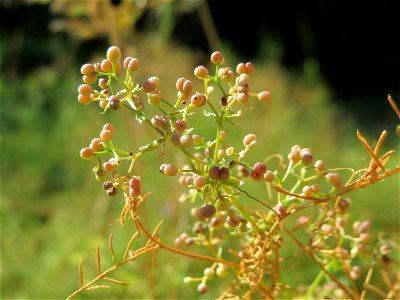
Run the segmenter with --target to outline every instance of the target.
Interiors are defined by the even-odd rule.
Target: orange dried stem
[[[134,240],[138,235],[139,234],[137,230],[132,236],[127,246],[123,257],[123,261],[125,261],[128,255],[129,251],[130,248]]]
[[[388,98],[389,103],[393,109],[396,113],[399,118],[400,118],[400,109],[398,108],[391,95],[389,93]]]
[[[129,284],[115,279],[107,277],[104,277],[104,280],[106,280],[110,282],[122,285],[128,286]]]
[[[115,265],[117,264],[115,255],[113,247],[112,237],[112,233],[111,232],[109,239],[109,244],[110,250],[114,264]]]
[[[101,263],[100,258],[100,249],[98,245],[97,250],[97,270],[99,275],[101,273],[100,266]]]
[[[370,155],[372,160],[383,170],[384,170],[384,168],[375,153],[370,146],[363,135],[361,133],[358,129],[357,132],[357,137],[366,149]],[[382,132],[380,139],[383,138],[383,140],[385,135]],[[378,140],[377,147],[379,143],[380,145],[380,143]]]
[[[82,258],[79,263],[79,272],[80,282],[80,286],[83,286],[83,273]]]

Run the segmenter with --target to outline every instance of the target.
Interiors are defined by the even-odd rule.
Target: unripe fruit
[[[259,93],[258,93],[257,97],[259,101],[264,102],[269,102],[271,100],[272,96],[272,94],[268,91],[263,91]]]
[[[337,173],[327,173],[325,176],[326,180],[332,184],[335,185],[337,185],[341,183],[340,175]]]
[[[85,147],[81,149],[80,154],[81,158],[88,160],[93,158],[94,154],[94,153],[93,149],[92,149],[88,147]]]
[[[91,103],[91,98],[90,96],[86,96],[79,94],[78,97],[78,102],[84,105],[87,105]]]
[[[242,74],[246,72],[246,68],[244,63],[242,62],[243,63],[239,63],[236,68],[237,75],[238,74]]]
[[[238,93],[236,97],[237,97],[237,101],[240,103],[246,103],[248,102],[250,97],[248,93]]]
[[[108,48],[107,53],[107,59],[112,62],[115,63],[121,58],[121,52],[119,48],[115,46],[112,46]]]
[[[175,121],[174,126],[175,130],[179,133],[183,133],[185,130],[187,126],[186,127],[186,123],[185,120],[181,119]]]
[[[82,75],[89,75],[94,73],[95,72],[95,68],[94,68],[93,64],[88,63],[83,65],[82,64],[81,71],[80,69]]]
[[[183,91],[183,85],[186,80],[186,78],[182,77],[181,77],[177,79],[176,83],[176,87],[178,91]]]
[[[200,295],[201,294],[206,294],[208,291],[208,289],[205,283],[200,283],[197,288],[197,289]]]
[[[100,78],[98,82],[99,87],[103,89],[107,89],[108,85],[108,79],[104,78]]]
[[[197,189],[202,189],[207,183],[206,178],[203,176],[195,176],[193,179],[193,183]]]
[[[185,134],[180,137],[180,144],[182,147],[187,148],[191,146],[192,146],[193,142],[192,136],[187,134]]]
[[[78,93],[79,93],[85,96],[90,96],[93,90],[92,89],[90,85],[86,84],[81,84],[78,89]]]
[[[212,53],[210,59],[213,64],[218,65],[223,63],[224,62],[224,58],[221,52],[217,51],[216,51]]]
[[[247,62],[245,65],[246,74],[250,74],[253,73],[254,69],[254,65],[250,62]]]
[[[91,142],[89,147],[93,149],[94,152],[98,152],[103,150],[103,146],[102,141],[100,138],[93,138]]]
[[[117,188],[113,187],[111,187],[111,188],[106,191],[106,192],[108,196],[112,196],[116,195],[117,191]]]
[[[111,123],[107,123],[103,125],[103,130],[108,130],[112,132],[113,135],[114,133],[114,128],[112,124]]]
[[[205,277],[209,278],[210,279],[214,277],[215,273],[214,269],[210,268],[206,268],[203,273]]]
[[[273,172],[269,170],[268,169],[264,175],[264,179],[268,182],[271,182],[275,180],[275,176]]]
[[[199,66],[195,68],[194,73],[195,76],[200,79],[205,79],[208,75],[208,71],[206,67],[202,66]]]
[[[254,134],[250,134],[246,135],[243,139],[243,144],[245,147],[250,146],[250,144],[256,141],[256,135]]]
[[[218,266],[216,270],[216,272],[217,276],[222,277],[220,278],[226,277],[226,276],[228,272],[228,267],[222,264],[218,264]]]
[[[110,60],[106,59],[104,59],[103,61],[102,59],[101,66],[101,71],[111,73],[112,71],[112,64]]]
[[[118,110],[120,106],[120,102],[117,96],[112,96],[111,98],[110,96],[109,102],[108,104],[111,109],[115,111],[116,110]]]
[[[113,135],[112,131],[108,130],[104,130],[104,128],[100,133],[100,137],[102,141],[107,142],[111,141],[113,137]]]
[[[174,176],[178,173],[178,169],[175,165],[171,164],[165,164],[162,169],[163,173],[168,176]]]
[[[148,100],[149,104],[156,106],[160,104],[161,100],[161,98],[160,94],[153,91],[152,93],[148,94]]]
[[[176,146],[180,145],[181,141],[180,143],[181,134],[176,132],[172,132],[170,138],[172,144]]]
[[[325,170],[325,166],[323,161],[322,160],[318,160],[314,163],[314,167],[317,174],[322,175],[324,174]]]
[[[248,84],[241,84],[236,87],[236,92],[239,93],[247,93],[249,92],[249,88]]]
[[[82,78],[82,79],[85,83],[91,85],[89,84],[94,84],[97,80],[97,75],[95,73],[88,75],[84,75]]]
[[[191,98],[191,104],[197,107],[200,107],[205,105],[206,103],[206,97],[205,95],[200,93],[195,93]]]
[[[203,221],[214,216],[216,212],[216,209],[214,205],[210,204],[206,205],[204,205],[197,210],[197,217],[201,220]]]
[[[301,159],[304,165],[309,165],[311,164],[313,160],[313,156],[310,149],[309,148],[305,148],[300,151],[300,153]]]
[[[112,171],[114,167],[108,160],[107,162],[105,162],[103,163],[103,167],[104,169],[107,173]]]

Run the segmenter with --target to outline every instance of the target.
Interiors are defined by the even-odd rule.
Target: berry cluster
[[[251,132],[245,135],[239,147],[228,142],[227,126],[243,114],[242,109],[250,105],[253,97],[260,102],[268,102],[272,99],[269,91],[252,92],[250,78],[255,68],[251,62],[239,63],[235,69],[224,65],[224,56],[218,51],[212,53],[210,59],[214,72],[202,65],[196,67],[193,72],[194,78],[203,82],[204,90],[194,92],[192,81],[185,77],[178,78],[175,87],[177,91],[176,98],[171,101],[164,99],[161,92],[161,80],[153,75],[141,83],[134,76],[140,65],[139,59],[130,56],[122,58],[120,48],[113,46],[107,50],[106,58],[98,63],[82,65],[83,82],[78,89],[78,101],[85,106],[97,101],[103,113],[125,109],[131,111],[139,123],[146,124],[155,130],[159,137],[150,143],[140,146],[136,152],[120,149],[113,143],[114,127],[108,123],[104,125],[98,137],[92,139],[89,146],[81,149],[80,156],[88,160],[96,158],[96,163],[93,169],[96,179],[103,182],[103,188],[109,196],[115,195],[121,189],[126,200],[121,215],[121,223],[127,218],[132,218],[138,231],[142,230],[155,244],[162,244],[146,231],[141,222],[138,208],[144,199],[141,177],[135,169],[135,162],[143,155],[153,151],[168,144],[175,151],[180,151],[187,161],[182,166],[170,161],[160,162],[159,172],[170,177],[178,176],[178,182],[187,189],[180,197],[180,201],[193,203],[192,213],[193,221],[189,229],[175,239],[175,247],[161,246],[171,251],[193,257],[185,249],[195,244],[211,251],[212,257],[205,258],[212,263],[199,278],[185,277],[185,283],[199,282],[197,287],[200,294],[208,293],[207,282],[216,277],[222,278],[229,272],[235,272],[234,290],[247,289],[244,298],[249,297],[256,291],[269,298],[279,295],[280,252],[283,247],[282,232],[286,232],[300,249],[299,253],[309,255],[328,275],[334,269],[339,258],[350,287],[337,280],[333,281],[346,297],[356,293],[354,281],[361,277],[361,267],[357,263],[357,254],[369,250],[368,245],[371,240],[369,221],[354,222],[352,235],[346,228],[350,200],[342,195],[382,179],[394,173],[377,174],[380,167],[373,156],[369,167],[358,178],[355,171],[347,181],[342,179],[342,169],[328,169],[322,160],[316,160],[310,148],[297,145],[292,146],[286,159],[280,155],[272,155],[261,161],[250,161],[248,153],[257,146],[257,136]],[[191,116],[201,113],[215,125],[215,133],[210,136],[201,136],[192,125]],[[249,194],[245,189],[250,182],[266,185],[269,199],[261,199]],[[311,207],[319,207],[317,215],[297,215],[296,228],[290,231],[282,221]],[[309,246],[305,245],[293,235],[296,230],[302,230],[310,239]],[[224,249],[224,241],[237,238],[236,249]],[[158,111],[149,117],[143,98]],[[383,240],[381,250],[383,257],[388,257],[389,249]],[[243,205],[243,198],[251,199],[257,206]],[[277,157],[281,163],[275,169],[270,161]],[[127,170],[121,168],[121,161],[129,162]],[[233,253],[239,263],[233,262],[227,258]],[[263,279],[269,275],[269,287],[264,286]],[[312,287],[306,295],[309,299],[314,291]],[[385,163],[391,154],[384,156]],[[375,147],[374,153],[379,151],[379,147]]]

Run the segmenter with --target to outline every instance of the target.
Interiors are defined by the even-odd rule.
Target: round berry
[[[313,161],[313,156],[311,150],[308,148],[303,148],[300,152],[301,159],[304,165],[310,165]]]
[[[114,133],[114,128],[112,124],[108,123],[107,123],[103,125],[103,130],[108,130],[112,132],[113,135]]]
[[[206,268],[203,273],[205,277],[209,278],[210,279],[214,277],[215,273],[214,269],[210,268]]]
[[[191,146],[192,146],[193,142],[192,136],[187,134],[185,134],[180,137],[180,144],[182,147],[187,148]]]
[[[256,135],[254,134],[250,134],[246,135],[243,139],[243,144],[245,147],[249,146],[254,142],[256,141]]]
[[[208,292],[208,288],[206,284],[204,283],[200,283],[197,287],[197,289],[200,295],[201,294],[206,294]]]
[[[109,196],[113,196],[117,194],[117,188],[113,187],[112,187],[106,191],[107,195]]]
[[[155,81],[149,79],[147,80],[143,83],[143,90],[147,93],[151,93],[156,90],[157,86]]]
[[[139,190],[141,187],[141,179],[138,177],[132,177],[129,182],[129,186],[134,189]]]
[[[216,207],[213,205],[211,204],[207,204],[209,205],[204,205],[197,210],[197,217],[201,220],[203,221],[214,216],[216,212]]]
[[[175,146],[181,145],[179,144],[181,143],[180,139],[182,135],[181,134],[176,132],[172,132],[170,136],[171,143]]]
[[[102,59],[101,66],[101,71],[111,73],[112,71],[112,64],[110,60],[106,59],[104,59],[103,61]]]
[[[78,102],[84,105],[87,105],[91,103],[91,97],[89,96],[87,96],[80,94],[78,96]]]
[[[132,58],[129,62],[128,66],[127,67],[128,70],[132,72],[136,71],[139,67],[139,60],[136,58]]]
[[[182,92],[184,92],[186,94],[190,94],[190,93],[192,90],[192,82],[189,80],[185,80],[183,83],[182,88]]]
[[[106,190],[107,190],[113,187],[113,183],[110,181],[105,181],[103,184],[103,189]]]
[[[224,62],[224,58],[221,52],[217,51],[216,51],[211,54],[210,59],[213,64],[218,65],[222,64]]]
[[[107,89],[108,83],[108,79],[104,78],[100,78],[98,82],[99,87],[103,89]]]
[[[183,91],[183,85],[186,80],[186,78],[182,77],[181,77],[177,79],[176,83],[176,87],[178,91]]]
[[[242,74],[246,72],[246,68],[244,63],[242,62],[243,63],[239,63],[236,68],[237,75],[238,74]]]
[[[221,167],[220,170],[219,175],[219,179],[223,181],[229,179],[230,175],[230,171],[229,168],[225,167]]]
[[[220,177],[220,168],[218,166],[214,166],[209,169],[209,175],[212,180],[218,180]]]
[[[206,178],[203,176],[195,176],[193,179],[193,183],[197,189],[202,189],[207,183]]]
[[[260,162],[256,162],[253,166],[253,169],[255,173],[262,175],[266,173],[267,169],[267,168],[264,163]]]
[[[93,65],[94,64],[90,64],[88,63],[83,65],[82,64],[81,71],[80,69],[82,75],[89,75],[95,73],[95,69]]]
[[[191,104],[197,107],[200,107],[205,105],[206,103],[206,97],[205,95],[200,93],[195,93],[191,98]]]
[[[251,74],[254,70],[254,65],[250,62],[246,62],[245,67],[246,72],[244,73],[248,74]]]
[[[91,142],[89,147],[93,149],[94,152],[99,152],[103,150],[103,146],[102,141],[100,138],[93,138]]]
[[[335,185],[337,185],[341,183],[340,175],[337,173],[327,173],[325,176],[326,180],[332,184]]]
[[[264,175],[262,174],[260,174],[256,172],[253,169],[250,173],[251,180],[252,178],[255,181],[260,181],[264,179]]]
[[[275,179],[274,173],[271,171],[269,170],[268,169],[264,175],[264,179],[268,182],[273,182]]]
[[[129,188],[129,192],[130,196],[135,197],[139,196],[141,191],[140,192],[140,187],[139,189]]]
[[[100,133],[100,137],[102,141],[107,142],[111,141],[113,137],[113,135],[112,131],[108,130],[104,130],[104,128]]]
[[[81,158],[88,160],[93,158],[94,154],[94,153],[93,149],[88,147],[85,147],[81,149],[80,154]]]
[[[160,104],[161,100],[161,97],[159,93],[153,91],[153,92],[148,94],[148,100],[149,104],[156,106]]]
[[[237,101],[240,103],[246,103],[248,102],[250,97],[248,93],[238,93],[236,97],[237,97]]]
[[[108,173],[112,171],[114,167],[112,163],[108,161],[106,162],[104,162],[103,165],[104,170]]]
[[[119,48],[115,46],[112,46],[108,48],[107,53],[107,58],[110,62],[115,63],[121,58],[121,52]]]
[[[194,73],[195,76],[200,79],[205,79],[208,75],[208,69],[206,67],[202,66],[199,66],[195,68]]]
[[[91,85],[89,84],[94,84],[97,80],[97,75],[95,73],[88,75],[84,75],[82,78],[82,79],[85,83]]]
[[[108,102],[110,108],[115,111],[116,110],[118,110],[120,106],[120,102],[117,96],[111,96],[109,100],[109,104]]]
[[[168,176],[174,176],[178,173],[178,169],[175,165],[171,164],[165,164],[163,168],[162,169],[163,173]]]
[[[271,100],[272,96],[272,94],[268,91],[261,91],[263,92],[259,92],[257,95],[258,100],[262,102],[269,102]]]
[[[187,126],[186,125],[186,121],[182,119],[180,119],[175,121],[174,126],[175,130],[179,133],[183,133],[185,130]]]

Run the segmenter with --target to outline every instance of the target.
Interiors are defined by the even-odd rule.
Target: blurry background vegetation
[[[381,1],[378,8],[360,9],[358,14],[346,5],[346,10],[333,1],[318,1],[319,5],[285,8],[268,2],[262,10],[259,6],[239,7],[223,1],[185,1],[93,1],[0,1],[1,47],[1,269],[1,298],[63,299],[79,286],[78,261],[83,258],[87,280],[95,274],[95,249],[100,244],[105,265],[111,261],[107,251],[107,236],[113,231],[117,251],[120,255],[132,231],[120,227],[117,220],[124,201],[119,197],[108,199],[91,172],[92,163],[79,159],[79,150],[95,136],[107,120],[117,127],[116,141],[122,147],[133,149],[152,140],[152,133],[135,124],[128,112],[100,115],[96,104],[85,108],[77,103],[77,87],[81,82],[79,69],[83,63],[99,61],[110,44],[119,45],[125,55],[137,56],[141,62],[139,75],[143,79],[153,75],[160,76],[163,93],[174,99],[176,78],[183,76],[192,78],[193,68],[199,64],[207,65],[210,52],[219,48],[225,54],[227,63],[234,66],[241,61],[253,61],[256,67],[251,86],[254,91],[269,89],[273,95],[273,101],[267,105],[254,105],[256,109],[248,111],[237,127],[228,128],[228,141],[238,146],[243,135],[252,131],[259,136],[260,145],[253,154],[254,159],[260,159],[277,152],[286,155],[293,143],[311,147],[317,159],[323,159],[328,167],[364,167],[369,158],[355,137],[356,128],[360,128],[370,141],[376,140],[381,130],[388,129],[389,135],[385,149],[398,147],[398,137],[394,134],[397,120],[386,101],[387,92],[399,99],[399,49],[394,48],[395,32],[393,1]],[[183,285],[183,276],[197,276],[206,265],[160,251],[158,268],[153,268],[151,256],[139,258],[138,262],[120,270],[116,278],[132,283],[129,287],[114,287],[109,291],[96,291],[80,296],[84,298],[180,298],[197,297],[195,285]],[[144,183],[144,192],[153,191],[153,195],[142,210],[144,222],[153,227],[160,218],[166,219],[161,231],[162,240],[168,244],[187,227],[190,207],[177,201],[182,189],[173,179],[163,177],[156,171],[162,160],[150,156],[137,166]],[[351,211],[355,220],[369,218],[373,220],[375,233],[385,232],[387,237],[398,240],[399,226],[399,181],[397,177],[353,194]],[[311,266],[305,266],[300,273],[288,274],[286,280],[294,285],[307,284],[318,272]],[[215,280],[208,297],[213,297],[225,285]],[[198,123],[201,132],[207,135],[209,128],[207,124]],[[182,160],[167,148],[166,156]],[[385,18],[384,26],[378,17]]]

